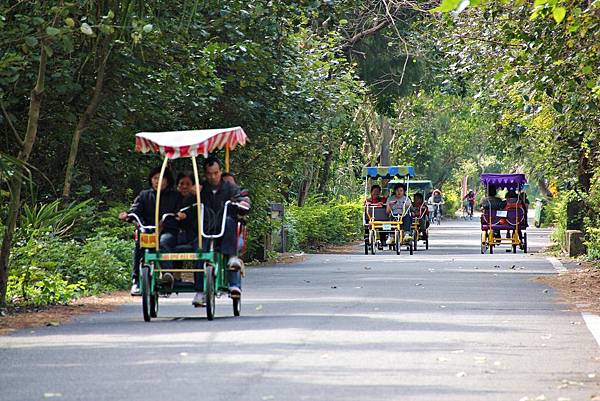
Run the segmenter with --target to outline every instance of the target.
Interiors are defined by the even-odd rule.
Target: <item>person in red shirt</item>
[[[414,200],[412,205],[413,217],[420,219],[420,225],[419,229],[421,233],[425,233],[427,228],[429,225],[429,210],[427,204],[425,204],[423,194],[419,193],[414,193]]]
[[[370,195],[371,194],[370,198],[367,198],[366,203],[372,205],[379,205],[383,206],[386,203],[387,199],[385,196],[381,196],[381,188],[382,187],[377,184],[376,184],[371,187]]]

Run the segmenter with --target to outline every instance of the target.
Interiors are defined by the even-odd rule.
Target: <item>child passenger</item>
[[[392,217],[401,216],[404,235],[404,239],[407,241],[412,239],[411,231],[412,223],[412,217],[411,210],[412,204],[410,198],[405,194],[406,188],[403,184],[396,184],[394,187],[394,193],[388,197],[386,205],[387,214],[388,212]]]

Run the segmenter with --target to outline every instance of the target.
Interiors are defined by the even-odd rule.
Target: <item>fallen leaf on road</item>
[[[364,269],[367,270],[371,270],[371,267],[369,267],[365,266]]]
[[[337,286],[331,286],[332,289],[337,289]]]
[[[514,269],[512,270],[516,269],[516,265],[513,265],[509,268],[512,269]]]
[[[549,293],[549,289],[545,289],[544,288],[543,293]]]
[[[261,305],[259,305],[256,307],[256,311],[259,311],[263,309],[263,306]]]
[[[418,286],[422,286],[424,284],[420,283],[417,283],[414,285]]]
[[[456,377],[465,377],[467,375],[466,372],[458,372],[456,375]]]
[[[49,322],[45,325],[48,326],[55,327],[59,326],[59,323],[57,322]]]
[[[581,322],[571,321],[570,324],[573,325],[581,325]]]

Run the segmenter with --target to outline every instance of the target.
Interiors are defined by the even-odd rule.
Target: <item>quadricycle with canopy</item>
[[[141,260],[139,283],[141,291],[143,317],[146,322],[158,316],[159,295],[168,295],[172,293],[195,293],[194,283],[183,280],[165,285],[163,275],[167,273],[181,277],[196,273],[202,273],[207,319],[214,320],[216,308],[216,298],[222,295],[230,295],[233,305],[233,316],[239,316],[241,311],[241,295],[232,296],[229,292],[229,271],[226,258],[215,245],[216,241],[224,235],[227,217],[248,209],[247,205],[229,201],[225,203],[222,215],[217,217],[218,221],[206,214],[200,191],[196,191],[194,207],[197,223],[199,237],[203,239],[198,246],[183,245],[170,252],[161,252],[159,240],[162,222],[175,214],[159,215],[161,198],[161,191],[157,191],[154,221],[154,225],[147,225],[136,214],[128,214],[128,219],[137,225],[139,246],[144,252]],[[169,161],[178,158],[187,158],[191,160],[195,182],[200,183],[197,161],[197,157],[208,157],[211,153],[225,149],[225,170],[229,172],[229,163],[230,151],[247,143],[247,135],[241,127],[234,128],[162,132],[141,132],[136,135],[136,151],[144,153],[157,153],[163,157],[159,180],[158,188],[162,188],[162,184]],[[202,241],[209,241],[207,250],[203,250]],[[205,230],[209,226],[215,229]],[[238,230],[238,235],[243,232]]]

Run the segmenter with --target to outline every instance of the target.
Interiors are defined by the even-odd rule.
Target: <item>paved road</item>
[[[63,400],[243,400],[253,401],[276,400],[366,401],[383,400],[462,401],[477,400],[589,400],[600,391],[596,377],[600,349],[579,315],[554,302],[555,294],[531,279],[556,272],[544,256],[502,253],[480,255],[476,222],[449,222],[432,230],[430,251],[398,256],[390,252],[369,256],[362,255],[359,247],[355,255],[315,255],[298,264],[251,269],[245,282],[244,309],[240,318],[231,317],[231,304],[223,299],[217,308],[218,318],[211,322],[205,320],[201,310],[190,307],[191,296],[172,297],[161,304],[160,319],[144,324],[138,303],[127,304],[115,312],[78,317],[72,324],[18,332],[0,339],[0,400],[28,401],[52,398]],[[530,231],[531,248],[540,248],[547,240],[548,231]]]

